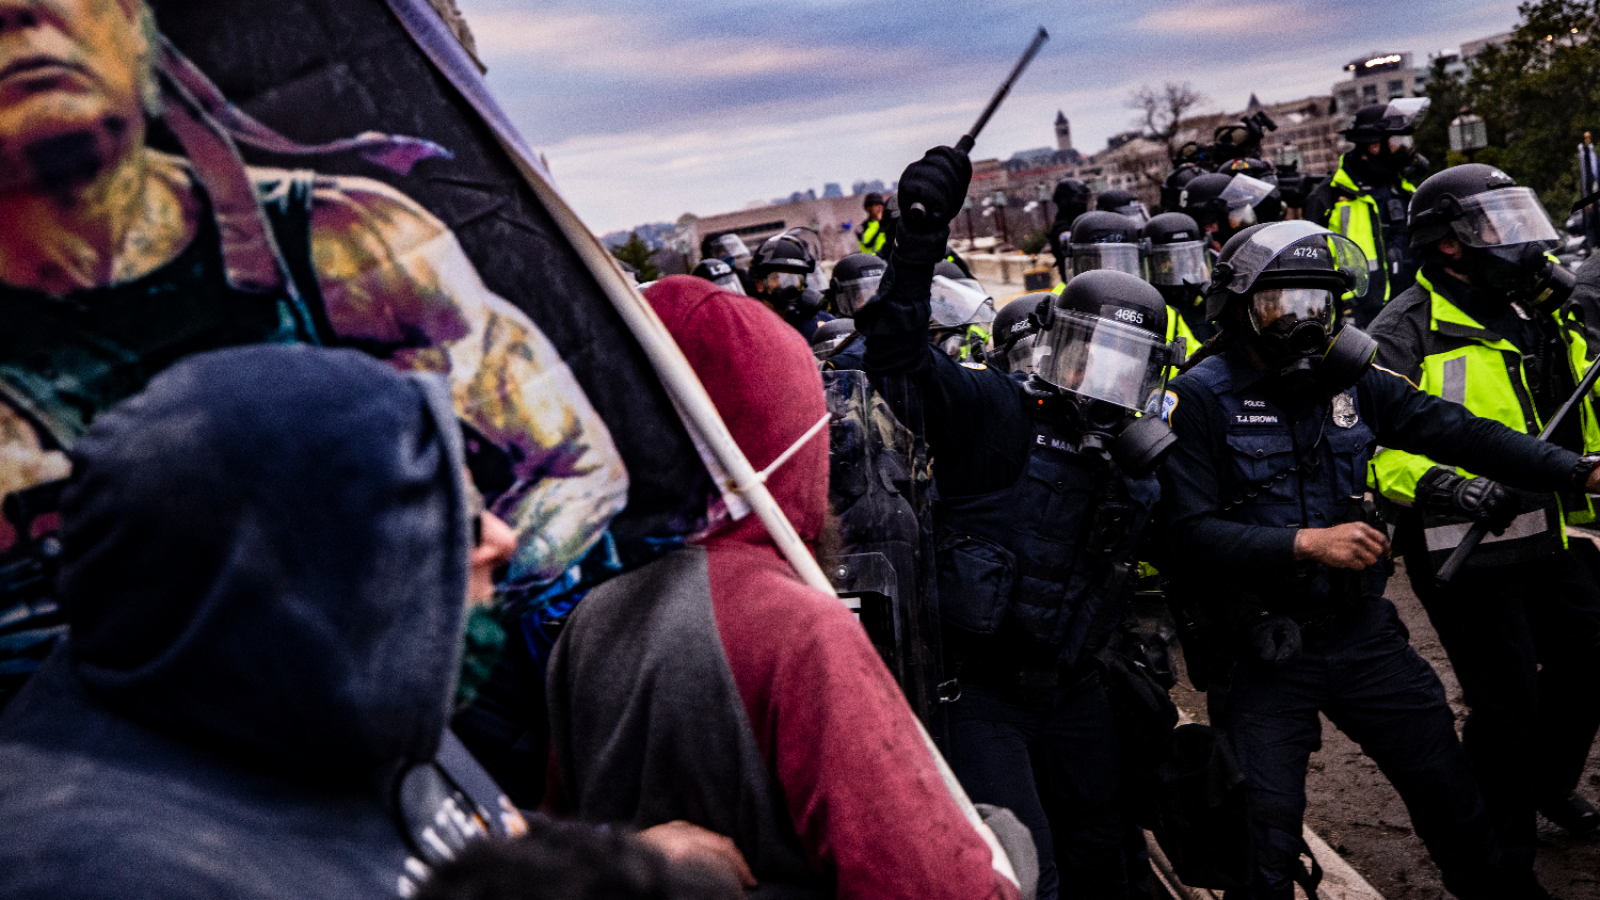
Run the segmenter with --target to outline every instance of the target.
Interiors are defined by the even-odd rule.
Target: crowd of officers
[[[813,546],[838,595],[805,583],[758,517],[722,517],[573,599],[554,638],[495,605],[497,576],[555,585],[626,503],[627,476],[585,392],[532,319],[488,290],[448,227],[400,192],[371,180],[249,167],[229,137],[224,95],[160,37],[142,4],[84,0],[88,13],[11,16],[16,34],[74,55],[22,59],[4,122],[6,204],[30,225],[1,231],[3,520],[0,587],[0,898],[565,897],[1131,898],[1148,895],[1147,827],[1183,881],[1258,900],[1285,900],[1319,879],[1301,836],[1307,766],[1325,714],[1372,757],[1399,792],[1448,889],[1463,900],[1548,898],[1533,873],[1537,814],[1574,834],[1600,825],[1576,786],[1600,719],[1587,674],[1600,649],[1600,553],[1567,528],[1594,520],[1600,428],[1587,378],[1600,268],[1570,273],[1549,256],[1559,237],[1535,194],[1493,167],[1467,164],[1427,176],[1409,141],[1422,106],[1402,100],[1357,112],[1338,172],[1315,187],[1260,160],[1260,114],[1181,151],[1154,217],[1133,195],[1061,182],[1050,239],[1063,284],[996,305],[948,240],[972,181],[966,153],[939,146],[904,171],[895,198],[869,196],[859,252],[823,271],[816,232],[794,228],[750,250],[730,235],[707,242],[699,268],[644,293],[798,539]],[[1471,714],[1460,740],[1442,687],[1383,594],[1398,552],[1460,679]],[[1173,637],[1212,724],[1177,726]],[[1489,534],[1458,580],[1435,576],[1481,530]],[[158,117],[184,156],[146,145]]]
[[[1236,897],[1285,900],[1320,877],[1301,837],[1308,758],[1320,745],[1320,712],[1354,739],[1397,788],[1447,887],[1459,898],[1548,898],[1534,876],[1536,813],[1574,834],[1600,828],[1600,815],[1576,790],[1600,717],[1590,674],[1600,649],[1600,551],[1569,527],[1593,522],[1600,435],[1592,393],[1573,396],[1593,358],[1596,265],[1571,273],[1550,254],[1561,239],[1534,193],[1490,165],[1462,164],[1430,175],[1411,139],[1426,100],[1399,100],[1355,112],[1337,170],[1317,183],[1257,159],[1267,119],[1259,114],[1179,152],[1155,216],[1132,194],[1061,180],[1049,239],[1062,283],[995,306],[946,239],[970,182],[969,160],[939,147],[905,171],[888,225],[877,194],[857,253],[838,261],[824,291],[813,242],[792,231],[743,256],[711,247],[699,273],[735,288],[734,274],[811,341],[831,391],[847,397],[864,378],[906,429],[888,440],[906,468],[875,499],[833,491],[848,560],[911,543],[917,564],[903,564],[876,640],[973,800],[1010,808],[1032,831],[1040,859],[1039,897],[1145,897],[1149,873],[1140,826],[1153,828],[1182,873]],[[1448,654],[1470,711],[1460,740],[1437,673],[1416,652],[1384,589],[1398,555]],[[1176,630],[1194,687],[1206,691],[1212,727],[1178,729],[1164,692],[1176,682],[1167,645]],[[1177,770],[1241,781],[1244,800],[1179,798]],[[861,461],[861,432],[834,430],[834,479],[848,483]],[[1489,531],[1458,579],[1436,575],[1475,524]],[[915,525],[886,530],[893,504],[909,506]]]

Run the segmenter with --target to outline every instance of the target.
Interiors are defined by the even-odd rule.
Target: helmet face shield
[[[980,290],[944,276],[934,276],[931,291],[930,329],[959,328],[969,325],[987,325],[993,321],[996,315],[993,300]]]
[[[1234,175],[1232,180],[1219,196],[1227,203],[1231,215],[1234,210],[1246,207],[1254,208],[1269,196],[1275,189],[1274,185],[1266,181],[1242,173]]]
[[[1169,354],[1168,347],[1160,338],[1141,328],[1078,312],[1058,309],[1050,329],[1039,337],[1040,346],[1034,354],[1035,374],[1058,389],[1139,412],[1146,410],[1151,400],[1163,388]]]
[[[1387,140],[1388,150],[1392,153],[1408,154],[1414,150],[1415,143],[1414,139],[1410,134],[1390,136]]]
[[[1307,220],[1295,220],[1264,225],[1218,267],[1226,266],[1226,282],[1214,286],[1239,294],[1246,294],[1265,269],[1281,256],[1285,258],[1277,268],[1288,271],[1302,269],[1309,275],[1337,272],[1345,277],[1354,296],[1364,296],[1368,285],[1368,261],[1364,253],[1351,241]]]
[[[1149,260],[1149,282],[1156,285],[1185,285],[1200,286],[1208,282],[1211,276],[1211,263],[1208,242],[1198,240],[1171,244],[1156,245],[1151,248]]]
[[[727,233],[716,240],[722,251],[721,256],[736,268],[747,269],[752,259],[752,253],[738,236]]]
[[[711,280],[714,285],[723,290],[743,295],[744,293],[743,287],[737,275],[731,271],[725,275]]]
[[[1431,98],[1421,98],[1398,98],[1390,101],[1382,116],[1381,123],[1387,131],[1413,131],[1418,121],[1427,111],[1431,104]]]
[[[1326,326],[1330,321],[1335,299],[1332,292],[1326,289],[1305,287],[1261,288],[1252,295],[1249,310],[1250,319],[1256,330],[1261,332],[1281,321],[1280,329],[1297,322],[1316,321]]]
[[[837,282],[834,286],[834,302],[838,310],[843,314],[852,316],[870,301],[876,294],[884,273],[880,270],[856,279],[844,282]]]
[[[1552,222],[1532,189],[1524,187],[1505,187],[1476,194],[1459,201],[1462,214],[1450,223],[1461,242],[1471,247],[1484,248],[1533,243],[1548,244],[1547,250],[1559,244],[1560,238]]]
[[[1109,243],[1079,244],[1075,243],[1070,245],[1072,275],[1080,275],[1089,271],[1104,269],[1123,272],[1143,279],[1147,278],[1146,263],[1142,247],[1138,244],[1126,243]]]

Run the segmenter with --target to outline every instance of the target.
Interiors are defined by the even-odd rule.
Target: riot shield
[[[913,434],[896,418],[861,370],[823,371],[830,416],[830,511],[838,526],[838,549],[820,561],[835,588],[855,611],[914,710],[933,733],[940,657],[936,611],[929,599],[923,559],[923,526],[913,501],[918,495],[917,459]]]

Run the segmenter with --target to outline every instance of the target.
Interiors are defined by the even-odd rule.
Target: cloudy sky
[[[953,142],[966,130],[1041,23],[1051,39],[979,139],[974,157],[991,157],[1055,143],[1051,125],[1058,107],[1070,117],[1076,148],[1091,153],[1133,122],[1126,98],[1139,85],[1188,80],[1209,99],[1202,111],[1242,109],[1253,90],[1266,103],[1329,92],[1346,62],[1374,51],[1412,51],[1421,65],[1429,54],[1509,29],[1517,22],[1516,0],[1145,0],[1024,0],[881,2],[834,0],[726,0],[707,4],[673,0],[457,0],[475,35],[491,86],[529,143],[546,155],[558,185],[597,233],[677,217],[685,212],[712,214],[831,182],[881,178],[887,183],[928,146]]]

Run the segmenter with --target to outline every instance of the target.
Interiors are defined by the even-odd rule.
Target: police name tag
[[[1350,394],[1346,392],[1341,392],[1333,397],[1331,403],[1331,418],[1336,426],[1347,429],[1353,427],[1359,420],[1354,401]]]
[[[1279,424],[1280,420],[1278,416],[1274,414],[1236,414],[1233,416],[1235,424],[1244,425],[1274,425]]]

